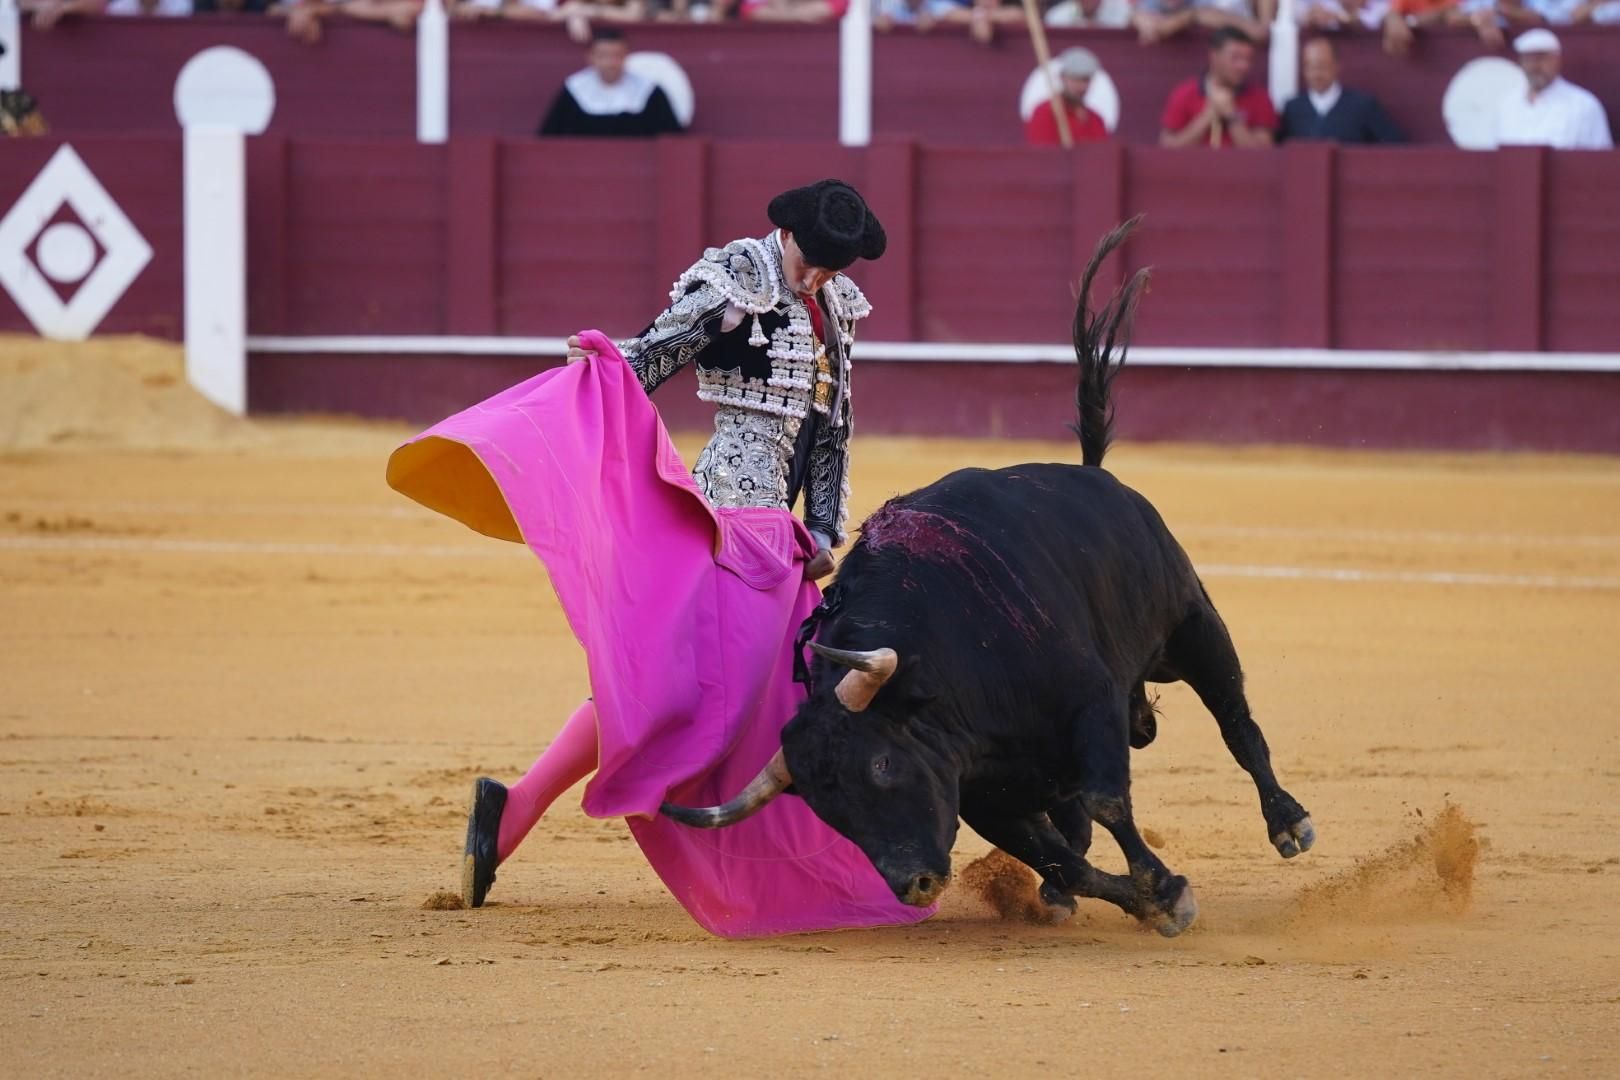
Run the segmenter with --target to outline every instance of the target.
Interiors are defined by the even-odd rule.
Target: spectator
[[[97,15],[103,12],[106,0],[19,0],[19,11],[31,15],[31,25],[36,30],[49,30],[64,17],[79,15]]]
[[[1057,60],[1061,85],[1061,97],[1067,114],[1069,131],[1075,143],[1106,140],[1109,133],[1101,117],[1086,107],[1084,98],[1100,66],[1096,57],[1091,51],[1080,47],[1073,47],[1064,51]],[[1038,104],[1026,124],[1026,140],[1032,145],[1061,145],[1060,132],[1052,102],[1049,98]]]
[[[557,0],[452,0],[448,5],[449,14],[456,19],[466,21],[500,18],[519,20],[533,20],[556,21],[560,18]]]
[[[1252,42],[1263,42],[1269,38],[1269,27],[1276,14],[1276,0],[1259,0],[1251,6],[1250,0],[1139,0],[1133,21],[1142,44],[1152,44],[1192,29],[1213,30],[1229,27],[1241,30]]]
[[[359,21],[384,23],[401,32],[412,32],[424,5],[423,0],[291,0],[275,12],[287,18],[289,35],[306,44],[315,44],[321,39],[323,25],[328,18],[339,15]]]
[[[1326,139],[1341,143],[1397,143],[1406,141],[1404,136],[1375,98],[1366,93],[1342,87],[1338,79],[1338,61],[1333,43],[1325,38],[1315,38],[1305,43],[1300,70],[1306,90],[1288,102],[1282,115],[1279,139]]]
[[[1481,42],[1489,49],[1499,50],[1505,42],[1499,24],[1494,0],[1393,0],[1390,10],[1384,21],[1383,45],[1386,52],[1394,56],[1403,56],[1408,53],[1417,30],[1435,27],[1473,27]]]
[[[998,26],[1011,26],[1022,27],[1026,25],[1027,19],[1021,0],[973,0],[968,19],[970,36],[978,43],[988,45],[994,42]]]
[[[615,28],[596,28],[588,53],[589,66],[568,77],[544,118],[538,133],[544,136],[654,136],[683,130],[665,93],[655,82],[625,69],[628,50],[622,31]]]
[[[107,0],[101,13],[111,16],[188,17],[194,12],[191,0]]]
[[[848,8],[849,0],[741,0],[737,7],[741,19],[756,21],[813,23],[835,21],[843,16]]]
[[[271,0],[193,0],[192,9],[194,14],[229,13],[266,13],[271,5]]]
[[[48,126],[40,112],[35,98],[25,90],[19,87],[14,89],[0,90],[0,134],[9,137],[41,136],[48,133]],[[6,44],[0,40],[0,56],[4,56],[7,50]]]
[[[1056,27],[1123,28],[1130,26],[1132,19],[1132,8],[1130,0],[1063,0],[1048,9],[1044,17],[1046,25]]]
[[[1295,12],[1301,26],[1318,30],[1335,31],[1359,26],[1371,30],[1380,29],[1391,9],[1391,0],[1296,0]]]
[[[532,6],[540,12],[536,17],[544,19],[559,19],[565,22],[570,37],[577,42],[587,45],[594,41],[591,21],[610,22],[642,22],[648,17],[647,0],[565,0],[552,13],[538,4]],[[503,14],[520,17],[531,5],[518,0],[514,0],[503,7]]]
[[[1500,13],[1512,24],[1532,26],[1564,26],[1597,23],[1620,23],[1620,0],[1499,0]]]
[[[971,0],[876,0],[874,7],[874,27],[880,31],[887,31],[898,25],[910,25],[920,32],[925,32],[937,23],[966,23],[971,15]]]
[[[1219,27],[1210,37],[1208,71],[1189,79],[1171,91],[1162,116],[1160,144],[1166,147],[1208,146],[1214,148],[1271,146],[1278,119],[1266,90],[1247,81],[1255,52],[1253,40],[1239,28]]]
[[[1612,134],[1602,105],[1590,92],[1561,78],[1561,44],[1551,30],[1536,28],[1523,33],[1513,42],[1528,84],[1527,91],[1512,91],[1499,105],[1496,123],[1497,146],[1523,145],[1546,146],[1558,149],[1613,149]]]

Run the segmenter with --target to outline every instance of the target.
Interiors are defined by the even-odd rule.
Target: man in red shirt
[[[1075,143],[1108,139],[1108,131],[1101,117],[1086,107],[1084,100],[1100,64],[1092,51],[1079,47],[1072,47],[1062,52],[1057,61],[1062,90],[1061,95],[1068,118],[1070,132]],[[1026,140],[1032,145],[1061,145],[1061,140],[1052,101],[1048,99],[1038,104],[1026,124]]]
[[[1251,37],[1235,27],[1220,27],[1210,36],[1209,67],[1204,74],[1181,83],[1170,94],[1162,117],[1160,143],[1164,147],[1208,146],[1213,148],[1271,146],[1279,120],[1266,90],[1247,83],[1255,51]]]

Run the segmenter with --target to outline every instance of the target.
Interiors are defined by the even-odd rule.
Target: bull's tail
[[[1073,339],[1079,371],[1076,396],[1077,422],[1071,427],[1079,437],[1085,466],[1100,466],[1110,443],[1114,416],[1110,392],[1112,383],[1124,364],[1132,324],[1139,296],[1149,277],[1147,268],[1139,269],[1096,313],[1089,310],[1089,294],[1094,279],[1104,259],[1124,242],[1142,218],[1138,215],[1108,233],[1099,243],[1081,278],[1073,327]]]

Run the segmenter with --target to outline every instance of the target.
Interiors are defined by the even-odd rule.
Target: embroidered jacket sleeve
[[[849,439],[853,422],[850,352],[857,323],[871,314],[871,307],[864,295],[848,278],[840,275],[827,288],[832,321],[828,334],[837,338],[831,345],[841,359],[838,391],[834,406],[835,412],[816,434],[809,458],[805,488],[804,520],[809,530],[831,537],[834,546],[840,546],[847,541],[846,528],[850,495],[849,472]]]
[[[831,539],[831,545],[836,548],[846,542],[847,509],[850,495],[848,443],[851,425],[851,410],[846,397],[843,407],[843,424],[822,423],[818,429],[810,452],[805,486],[803,518],[808,529]]]
[[[695,281],[686,285],[678,297],[637,337],[621,343],[620,350],[637,376],[645,392],[651,394],[680,369],[704,351],[720,333],[728,304],[728,298],[710,283]]]

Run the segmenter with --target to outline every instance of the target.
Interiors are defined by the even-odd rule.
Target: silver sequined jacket
[[[833,547],[845,541],[849,473],[848,442],[852,419],[849,354],[856,323],[871,313],[870,303],[848,278],[836,275],[821,291],[827,343],[819,349],[807,306],[782,282],[781,251],[773,235],[712,248],[677,280],[670,294],[672,303],[640,336],[620,344],[621,350],[649,394],[689,362],[695,362],[699,399],[717,404],[715,432],[692,469],[695,481],[714,506],[791,508],[796,488],[803,487],[803,521]],[[741,325],[726,331],[722,326],[730,307],[745,313]]]

